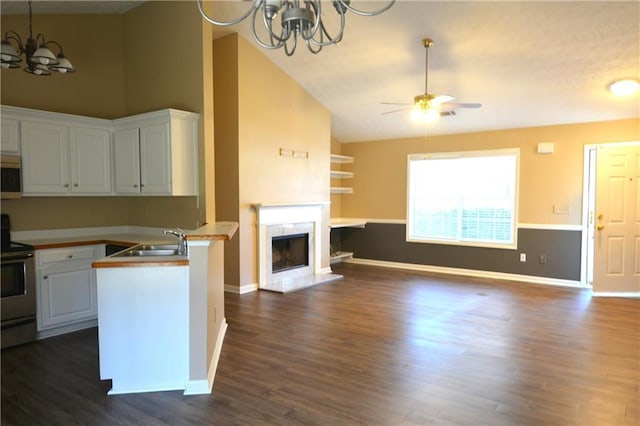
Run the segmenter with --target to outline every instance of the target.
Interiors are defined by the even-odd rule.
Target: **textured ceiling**
[[[300,47],[293,57],[286,57],[283,51],[260,49],[278,66],[321,102],[332,113],[332,134],[342,142],[442,134],[640,117],[640,97],[618,98],[608,92],[608,86],[613,80],[624,77],[640,78],[640,1],[532,1],[422,1],[398,0],[390,10],[376,17],[363,17],[348,13],[344,38],[340,44],[326,47],[316,56]],[[380,102],[409,102],[424,91],[424,48],[420,41],[426,37],[433,38],[434,45],[429,52],[429,93],[452,95],[458,102],[481,102],[481,109],[458,109],[455,116],[443,117],[436,123],[420,124],[412,123],[409,111],[381,115],[396,108]],[[34,13],[123,13],[143,2],[135,1],[34,1]],[[251,5],[246,1],[213,1],[211,11],[218,18],[236,17]],[[225,28],[214,28],[214,32],[237,31],[252,42],[249,19],[240,24]],[[3,1],[2,13],[24,13],[26,2]],[[362,9],[375,9],[384,3],[353,0],[352,4]],[[324,13],[331,31],[333,9],[328,2],[324,2]]]
[[[282,50],[263,50],[275,63],[298,82],[332,112],[332,134],[342,142],[476,131],[639,117],[639,97],[620,99],[610,94],[607,89],[610,82],[621,77],[640,77],[640,3],[603,1],[515,2],[399,1],[390,10],[376,17],[364,17],[348,14],[345,35],[340,44],[324,48],[317,56],[301,49],[288,58]],[[409,102],[424,91],[424,48],[420,41],[426,37],[433,38],[434,45],[429,52],[429,93],[454,95],[456,102],[482,102],[482,109],[458,109],[456,116],[444,117],[432,124],[414,124],[408,111],[385,115],[380,113],[396,109],[380,102]],[[234,15],[226,9],[246,10],[248,3],[213,2],[215,11],[222,17]],[[233,28],[250,39],[250,25],[246,20]],[[371,10],[382,3],[354,1],[354,5]],[[333,8],[327,4],[324,15],[333,14]]]

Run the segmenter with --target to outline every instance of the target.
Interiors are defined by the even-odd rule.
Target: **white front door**
[[[594,260],[593,289],[594,293],[640,293],[640,142],[619,144],[598,145],[596,172],[596,191]]]

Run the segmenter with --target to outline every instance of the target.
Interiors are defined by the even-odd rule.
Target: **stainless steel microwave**
[[[21,181],[21,161],[20,156],[10,155],[2,155],[0,165],[1,174],[0,178],[1,196],[2,199],[11,199],[20,198],[22,194]]]

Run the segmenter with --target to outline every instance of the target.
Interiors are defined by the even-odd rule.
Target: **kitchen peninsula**
[[[227,325],[224,315],[223,244],[235,234],[239,224],[231,222],[218,222],[201,227],[186,235],[187,255],[127,257],[110,256],[93,262],[97,274],[100,378],[112,380],[111,394],[173,390],[184,390],[185,395],[210,393]]]

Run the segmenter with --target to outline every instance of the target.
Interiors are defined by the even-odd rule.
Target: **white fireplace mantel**
[[[330,202],[312,202],[308,203],[288,204],[274,204],[256,203],[251,205],[257,211],[257,220],[256,220],[258,239],[257,255],[258,259],[258,288],[282,293],[341,278],[340,275],[332,274],[330,268],[323,269],[322,265],[323,235],[323,228],[331,226],[323,217],[324,209],[329,206]],[[275,228],[285,229],[299,224],[308,224],[310,229],[309,244],[309,266],[307,275],[300,276],[300,271],[295,272],[283,278],[283,274],[290,273],[272,273],[271,269],[272,255],[272,243],[271,239]]]

